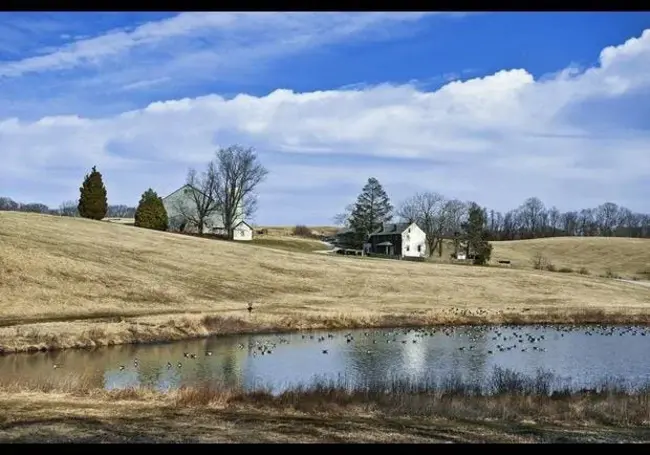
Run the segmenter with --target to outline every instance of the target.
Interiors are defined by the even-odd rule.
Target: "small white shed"
[[[234,228],[233,233],[233,240],[240,241],[252,241],[253,237],[253,228],[244,221],[240,221]]]

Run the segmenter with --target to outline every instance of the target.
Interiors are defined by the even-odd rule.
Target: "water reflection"
[[[278,391],[293,385],[308,383],[315,377],[326,378],[344,377],[351,383],[375,383],[390,378],[407,376],[416,378],[460,376],[466,380],[476,382],[486,381],[496,366],[531,375],[542,369],[562,378],[572,379],[577,386],[592,385],[607,377],[625,378],[632,385],[650,382],[650,330],[639,327],[558,327],[526,326],[522,327],[467,327],[408,330],[363,330],[341,333],[314,332],[306,334],[263,335],[218,337],[167,344],[113,347],[96,350],[75,350],[50,353],[11,355],[0,358],[0,375],[2,379],[15,381],[48,379],[72,375],[83,376],[91,385],[110,389],[143,386],[164,389],[208,383],[214,383],[251,388],[269,385]],[[62,364],[61,369],[52,369],[54,363]]]

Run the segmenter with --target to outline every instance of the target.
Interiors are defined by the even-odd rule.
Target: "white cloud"
[[[216,95],[152,103],[146,108],[104,118],[46,117],[36,122],[0,121],[0,148],[4,160],[0,173],[0,192],[21,199],[4,181],[50,185],[31,198],[54,204],[75,196],[80,178],[95,163],[105,175],[114,202],[135,203],[145,187],[151,186],[166,194],[182,183],[188,166],[199,166],[211,157],[216,146],[236,142],[255,146],[272,172],[263,190],[261,217],[287,213],[286,222],[298,222],[302,208],[318,203],[322,223],[339,210],[342,197],[352,200],[369,175],[377,176],[396,200],[417,189],[429,189],[504,209],[519,203],[527,196],[536,195],[565,209],[612,199],[638,210],[650,210],[639,189],[647,193],[650,180],[650,122],[631,128],[628,120],[635,111],[628,105],[647,105],[650,101],[650,30],[638,38],[602,51],[599,66],[577,73],[574,68],[537,81],[524,69],[504,70],[482,78],[451,82],[436,91],[427,92],[410,85],[384,85],[354,89],[298,93],[280,89],[260,98],[241,94],[229,100]],[[613,120],[604,125],[594,120],[604,115]],[[311,191],[319,194],[316,202],[305,197]]]
[[[208,69],[219,72],[227,67],[237,67],[253,58],[257,60],[289,54],[305,49],[339,42],[348,38],[371,32],[374,38],[380,38],[391,32],[390,25],[416,21],[431,13],[306,13],[282,13],[260,12],[251,13],[203,12],[186,12],[164,20],[149,22],[134,28],[114,30],[99,36],[76,40],[42,55],[37,55],[19,60],[0,63],[0,77],[15,77],[30,73],[99,65],[107,62],[117,64],[115,70],[124,65],[124,58],[138,60],[137,51],[160,52],[155,60],[156,72],[168,74],[203,69]],[[125,71],[124,75],[135,76],[133,72]],[[140,62],[139,69],[148,67]]]

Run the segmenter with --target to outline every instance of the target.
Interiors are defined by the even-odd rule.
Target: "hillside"
[[[281,236],[283,237],[292,236],[295,226],[260,226],[256,229],[266,230],[267,234],[271,236]],[[314,235],[330,236],[335,234],[339,230],[342,228],[334,226],[308,226]]]
[[[612,274],[627,277],[650,278],[650,239],[640,239],[607,237],[557,237],[550,238],[526,240],[493,242],[493,261],[504,260],[511,260],[515,266],[525,268],[533,268],[533,261],[536,255],[540,254],[557,268],[567,267],[577,271],[583,267],[593,275],[606,275],[609,269]]]
[[[541,318],[570,321],[593,311],[616,311],[619,318],[645,314],[650,300],[650,288],[600,278],[536,271],[427,264],[281,251],[265,247],[152,231],[111,223],[26,213],[0,212],[0,325],[0,346],[21,346],[25,344],[67,346],[173,338],[230,330],[363,325],[414,322],[532,320]],[[245,309],[250,301],[256,309],[250,318]],[[123,322],[119,318],[130,318],[141,317]],[[217,318],[234,318],[231,322]],[[40,321],[49,323],[26,325]]]

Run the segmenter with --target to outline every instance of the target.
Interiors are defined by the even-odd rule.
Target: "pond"
[[[34,381],[79,375],[96,386],[110,389],[144,386],[162,389],[216,383],[247,388],[270,387],[277,392],[296,385],[311,383],[315,378],[344,379],[347,384],[380,383],[396,377],[407,377],[414,381],[455,376],[476,383],[486,381],[497,367],[533,376],[540,370],[552,373],[557,378],[576,387],[596,386],[607,378],[623,379],[629,387],[650,383],[650,328],[629,326],[464,326],[415,329],[382,329],[335,332],[309,332],[275,335],[270,334],[226,336],[164,344],[116,346],[91,350],[71,350],[46,353],[8,355],[0,358],[0,381]]]

